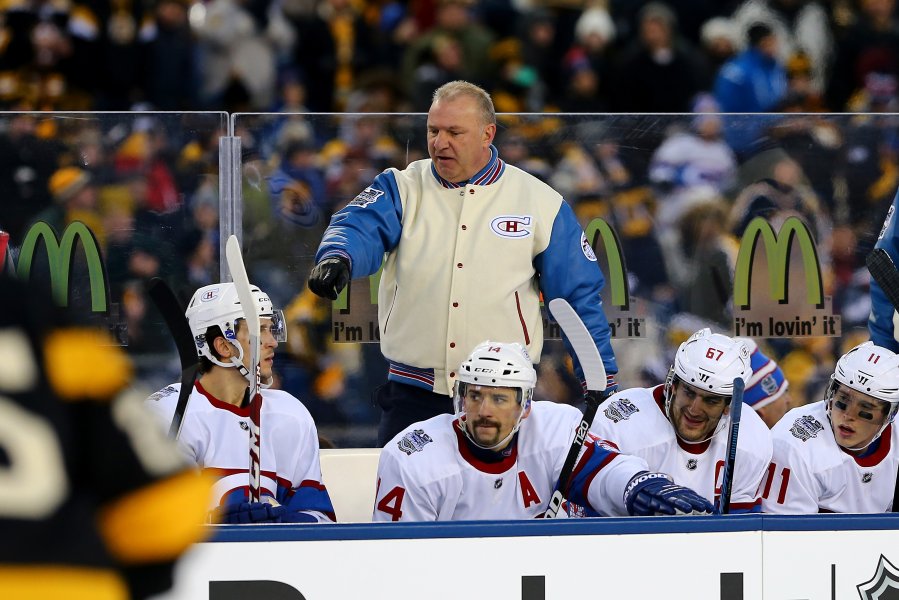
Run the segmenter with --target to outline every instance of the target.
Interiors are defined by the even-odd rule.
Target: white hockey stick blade
[[[226,258],[246,320],[250,341],[251,358],[250,365],[258,365],[259,351],[259,340],[261,322],[251,290],[251,287],[241,253],[240,246],[236,236],[231,235],[227,241],[226,248]],[[257,385],[251,376],[251,399],[258,389]]]
[[[583,370],[588,391],[605,391],[607,384],[605,367],[600,353],[591,335],[583,322],[568,302],[561,298],[555,298],[549,302],[549,310],[570,342]]]

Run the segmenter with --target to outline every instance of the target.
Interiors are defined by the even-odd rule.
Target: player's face
[[[432,104],[428,113],[427,126],[428,151],[436,170],[441,177],[452,182],[461,182],[469,179],[486,165],[490,157],[489,147],[493,140],[496,129],[495,124],[484,123],[476,101],[473,97],[462,95],[454,98],[441,100]]]
[[[262,380],[269,380],[272,376],[274,351],[278,344],[272,332],[272,319],[264,317],[260,317],[260,375]],[[252,370],[249,363],[250,355],[249,332],[243,319],[238,322],[237,338],[243,350],[243,363],[248,369]]]
[[[508,436],[518,421],[519,415],[522,409],[518,402],[518,390],[514,388],[468,385],[463,401],[463,407],[466,417],[466,426],[472,438],[480,445],[486,447],[492,447]],[[499,446],[496,450],[503,449]]]
[[[843,448],[863,450],[871,443],[887,417],[889,410],[889,405],[856,390],[839,385],[833,396],[831,407],[831,419],[836,442]]]
[[[709,438],[715,430],[720,420],[729,410],[726,403],[726,397],[718,395],[710,395],[681,381],[676,384],[675,393],[670,409],[672,423],[681,438],[689,442],[698,442]]]

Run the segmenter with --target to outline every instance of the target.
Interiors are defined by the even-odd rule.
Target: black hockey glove
[[[347,284],[350,277],[350,267],[348,262],[345,258],[332,256],[321,260],[313,269],[308,280],[308,288],[317,295],[334,301]]]

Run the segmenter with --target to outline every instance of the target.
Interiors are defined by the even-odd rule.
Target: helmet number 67
[[[706,357],[710,359],[719,360],[724,352],[715,348],[709,347],[706,353]]]

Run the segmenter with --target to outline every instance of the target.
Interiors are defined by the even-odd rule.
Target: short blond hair
[[[482,88],[469,82],[461,80],[456,80],[445,84],[434,91],[432,104],[442,100],[451,100],[461,96],[467,96],[472,98],[477,102],[484,124],[496,124],[496,117],[494,105],[490,94]]]

